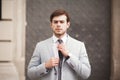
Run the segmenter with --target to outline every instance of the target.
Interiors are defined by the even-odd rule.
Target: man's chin
[[[55,35],[60,36],[64,35],[64,33],[55,33]]]
[[[62,35],[64,33],[60,32],[56,32],[57,35]]]

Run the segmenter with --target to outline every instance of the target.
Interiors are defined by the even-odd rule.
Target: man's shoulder
[[[81,41],[72,37],[69,37],[70,41],[74,42],[73,43],[81,44],[85,43]]]
[[[40,45],[49,44],[52,40],[52,38],[47,38],[47,39],[40,41],[36,44]]]

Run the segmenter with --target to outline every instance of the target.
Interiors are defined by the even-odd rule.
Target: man
[[[65,11],[60,9],[55,11],[51,14],[50,19],[51,24],[50,24],[53,31],[53,36],[50,38],[40,42],[38,42],[35,49],[32,57],[31,58],[30,62],[28,66],[28,77],[31,79],[36,80],[34,79],[47,80],[77,80],[80,78],[87,79],[90,75],[91,71],[91,67],[89,61],[86,50],[84,43],[75,39],[74,39],[67,34],[67,30],[70,26],[70,19],[68,13]]]

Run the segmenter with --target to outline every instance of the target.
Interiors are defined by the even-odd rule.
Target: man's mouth
[[[57,31],[61,31],[63,29],[56,29]]]

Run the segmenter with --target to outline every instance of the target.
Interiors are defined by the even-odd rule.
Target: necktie
[[[58,69],[58,80],[61,80],[62,70],[61,72],[62,68],[62,64],[63,58],[62,52],[58,50],[59,58],[60,59]],[[63,41],[60,39],[58,39],[59,44],[61,44]]]
[[[62,51],[58,51],[59,56],[60,60],[63,60],[63,56],[61,52]],[[60,44],[64,42],[60,39],[58,39],[59,44]]]

